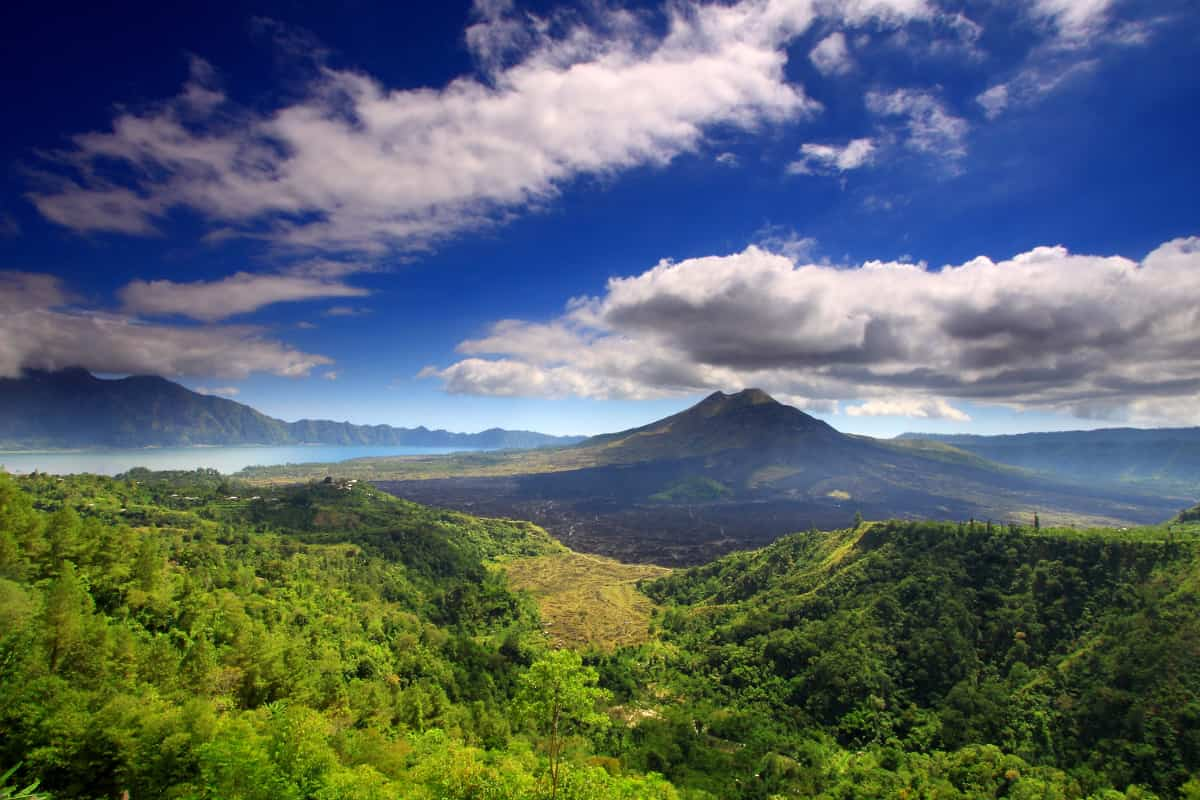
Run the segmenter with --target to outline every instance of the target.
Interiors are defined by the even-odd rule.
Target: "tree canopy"
[[[507,585],[504,563],[562,551],[560,546],[530,523],[483,519],[408,503],[346,479],[273,487],[243,485],[213,473],[137,473],[115,478],[0,475],[0,765],[0,796],[226,798],[598,799],[615,798],[1095,798],[1196,797],[1200,792],[1200,525],[1183,519],[1152,528],[1090,530],[906,521],[866,522],[841,531],[810,531],[641,584],[655,606],[650,640],[610,652],[551,649],[531,598]]]

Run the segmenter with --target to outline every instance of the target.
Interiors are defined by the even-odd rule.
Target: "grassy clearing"
[[[548,636],[555,646],[585,647],[590,646],[605,650],[646,641],[653,602],[636,589],[636,581],[662,577],[670,572],[668,568],[643,564],[627,564],[603,557],[573,552],[565,552],[509,561],[503,565],[514,588],[528,590],[537,601]]]

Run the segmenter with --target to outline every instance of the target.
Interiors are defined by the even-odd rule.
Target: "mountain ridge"
[[[1117,427],[1091,430],[1040,432],[994,435],[904,433],[892,441],[905,445],[921,442],[931,442],[953,447],[995,462],[1038,472],[1077,482],[1156,486],[1187,496],[1200,496],[1200,428],[1145,428]]]
[[[1104,489],[1068,483],[993,462],[965,450],[934,442],[881,440],[846,434],[798,409],[779,403],[762,391],[750,389],[732,394],[716,392],[685,410],[640,427],[593,437],[574,445],[514,453],[469,453],[452,456],[370,457],[329,465],[280,466],[245,470],[246,478],[268,481],[307,479],[332,474],[372,481],[394,494],[423,503],[491,516],[532,519],[573,548],[630,561],[648,561],[664,565],[698,563],[730,550],[763,544],[788,531],[850,524],[857,511],[868,518],[933,518],[1031,524],[1036,512],[1045,524],[1122,525],[1156,522],[1175,514],[1186,504],[1180,497],[1122,487]]]
[[[534,432],[490,428],[475,434],[382,425],[359,425],[345,421],[304,419],[289,422],[268,416],[248,405],[226,398],[198,393],[159,375],[136,375],[114,379],[99,378],[83,368],[74,367],[55,371],[27,370],[21,378],[0,378],[0,447],[11,449],[51,448],[56,449],[207,445],[268,445],[313,444],[516,449],[572,444],[581,437],[560,437]]]

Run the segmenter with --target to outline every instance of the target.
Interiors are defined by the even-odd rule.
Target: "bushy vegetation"
[[[763,548],[643,582],[637,614],[654,613],[651,635],[616,649],[550,650],[534,598],[509,586],[506,570],[549,588],[631,592],[631,571],[604,562],[585,583],[578,572],[590,557],[570,553],[529,523],[485,519],[419,506],[343,478],[268,489],[237,484],[213,472],[137,473],[120,477],[0,477],[0,766],[21,766],[0,779],[0,796],[220,798],[438,798],[686,798],[1193,798],[1200,794],[1200,526],[1181,518],[1161,527],[1083,531],[971,523],[867,522],[843,531],[795,533]]]
[[[557,547],[539,530],[526,524],[473,518],[404,503],[367,487],[333,481],[254,495],[212,473],[136,474],[121,479],[33,476],[18,481],[0,476],[0,764],[22,765],[11,787],[33,782],[57,797],[247,798],[533,798],[552,791],[543,721],[512,712],[524,676],[546,659],[533,602],[512,592],[487,558],[549,552]],[[656,777],[624,776],[587,762],[588,739],[574,734],[555,743],[558,797],[673,797],[671,788]]]
[[[661,619],[660,692],[670,699],[653,725],[643,723],[631,740],[632,763],[662,770],[679,784],[705,787],[715,796],[764,797],[778,791],[791,796],[1108,797],[1115,786],[1136,796],[1173,796],[1192,791],[1200,760],[1200,589],[1195,528],[1086,531],[1020,529],[979,524],[889,522],[832,533],[809,532],[656,581],[645,589],[668,607]],[[745,789],[732,795],[715,777],[723,772],[740,775]]]
[[[710,502],[722,499],[734,494],[729,488],[718,482],[709,478],[698,476],[691,476],[675,482],[665,489],[651,495],[649,499],[654,502],[669,503],[697,503]]]

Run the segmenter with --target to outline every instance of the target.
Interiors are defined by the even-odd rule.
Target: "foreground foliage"
[[[250,496],[213,473],[137,475],[126,479],[28,477],[18,482],[0,475],[0,764],[23,764],[12,785],[24,787],[35,779],[56,797],[246,798],[522,798],[551,793],[540,723],[510,712],[523,677],[544,661],[533,602],[508,590],[501,573],[485,563],[493,557],[552,552],[558,547],[533,526],[429,510],[347,482],[318,483]],[[555,776],[559,798],[673,797],[672,789],[658,778],[619,775],[587,762],[587,740],[569,736],[555,743]]]
[[[1157,528],[1084,531],[915,522],[862,523],[848,530],[790,535],[765,548],[642,583],[654,621],[649,639],[613,650],[549,651],[533,597],[511,590],[504,573],[525,564],[544,585],[564,588],[578,576],[579,560],[529,523],[483,519],[407,503],[346,479],[267,489],[234,484],[215,473],[138,473],[119,478],[0,477],[0,766],[22,765],[0,779],[0,797],[39,796],[285,799],[626,798],[1097,798],[1200,797],[1200,528],[1189,513]],[[630,571],[608,569],[626,597]]]
[[[632,763],[662,770],[674,781],[731,797],[715,776],[740,773],[747,785],[738,796],[918,797],[1109,797],[1116,786],[1134,796],[1192,796],[1200,763],[1200,585],[1195,526],[1124,531],[1039,531],[987,525],[890,522],[830,534],[814,532],[787,537],[770,546],[661,579],[646,587],[652,598],[669,605],[661,620],[663,646],[645,655],[661,661],[662,714],[629,737]]]

